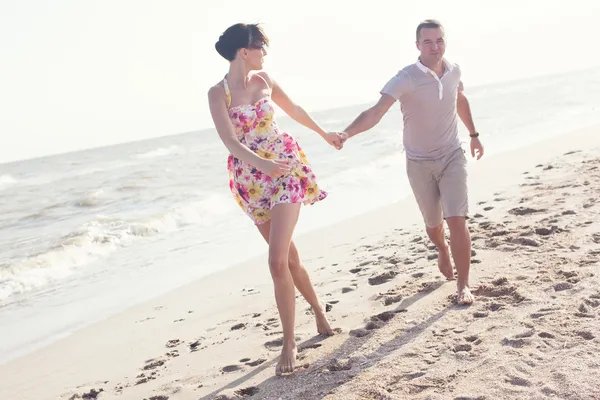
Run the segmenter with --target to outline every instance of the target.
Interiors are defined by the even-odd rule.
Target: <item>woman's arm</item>
[[[267,82],[272,89],[272,93],[271,96],[273,100],[283,111],[298,123],[312,130],[318,134],[329,143],[337,148],[341,148],[342,141],[338,134],[326,132],[310,115],[310,114],[299,105],[293,102],[276,81],[263,71],[258,74]]]
[[[224,89],[219,86],[214,86],[208,91],[209,104],[211,115],[216,129],[222,141],[233,156],[238,159],[250,164],[272,176],[279,176],[289,170],[289,166],[277,161],[269,160],[262,158],[252,151],[238,140],[233,126],[229,117],[225,101],[225,96]]]

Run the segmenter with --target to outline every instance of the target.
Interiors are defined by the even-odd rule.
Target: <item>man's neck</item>
[[[420,62],[425,66],[434,72],[439,76],[441,77],[445,70],[445,65],[442,59],[429,63],[424,62],[423,60],[419,59]]]

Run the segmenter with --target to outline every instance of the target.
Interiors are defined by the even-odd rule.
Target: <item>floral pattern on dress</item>
[[[239,141],[261,157],[266,159],[287,161],[291,168],[289,173],[278,178],[272,178],[252,165],[236,158],[230,154],[227,163],[230,190],[239,206],[258,225],[270,221],[270,211],[275,204],[288,203],[312,204],[325,198],[328,194],[318,186],[315,175],[304,152],[293,136],[280,131],[274,117],[274,108],[268,96],[252,104],[229,107],[229,116],[235,128],[236,134]],[[225,79],[224,82],[228,108],[231,101],[231,96]]]

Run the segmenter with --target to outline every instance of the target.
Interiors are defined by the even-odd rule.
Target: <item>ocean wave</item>
[[[161,157],[172,155],[184,154],[186,152],[182,147],[175,145],[169,147],[163,148],[158,148],[154,150],[143,153],[138,153],[135,157],[142,159]]]
[[[4,174],[5,175],[0,175],[0,190],[2,190],[17,183],[18,181],[10,175]]]
[[[87,193],[81,198],[72,203],[77,207],[89,208],[98,206],[102,204],[106,199],[106,195],[103,189],[97,189]]]
[[[54,244],[31,255],[27,258],[0,266],[0,300],[13,295],[29,291],[66,278],[93,262],[104,258],[121,248],[133,245],[153,236],[171,233],[188,226],[200,224],[214,226],[222,215],[230,213],[235,205],[235,201],[224,201],[223,196],[214,195],[202,200],[178,206],[166,211],[127,219],[101,215],[77,229],[57,239]]]

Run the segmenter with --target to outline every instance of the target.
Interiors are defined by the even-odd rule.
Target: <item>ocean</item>
[[[250,220],[240,210],[229,192],[226,164],[227,151],[213,128],[204,130],[0,165],[0,364],[35,350],[82,327],[207,275],[263,253],[267,247]],[[330,194],[325,201],[303,209],[295,235],[320,228],[397,201],[411,194],[405,174],[401,132],[402,117],[398,106],[394,106],[377,127],[350,140],[340,152],[330,147],[316,134],[299,125],[280,112],[277,116],[280,127],[297,138],[306,152],[321,185]],[[540,141],[553,136],[600,123],[600,67],[578,72],[468,88],[467,94],[488,157]],[[341,130],[370,104],[364,104],[310,113],[326,129]],[[468,149],[467,133],[461,125],[461,135]]]

